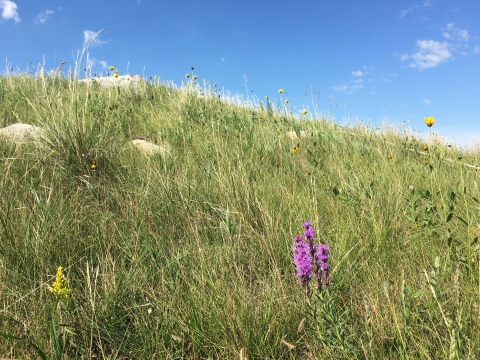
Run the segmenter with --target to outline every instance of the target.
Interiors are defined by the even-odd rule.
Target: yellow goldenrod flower
[[[68,287],[66,279],[64,277],[62,272],[63,268],[60,266],[57,270],[55,282],[52,285],[49,290],[53,293],[59,298],[66,301],[69,297],[71,293],[71,291]]]
[[[288,103],[289,102],[287,98],[285,101],[285,103]]]
[[[116,71],[113,75],[114,78],[118,78],[118,76],[119,76],[117,72]]]
[[[428,127],[431,127],[435,122],[435,121],[434,117],[426,117],[428,118],[423,118],[424,121]]]
[[[109,66],[110,71],[113,71],[114,70],[114,66]]]
[[[195,76],[194,74],[193,79],[196,80],[197,78],[196,74]]]
[[[307,110],[305,109],[303,109],[301,113],[304,115],[307,114]]]
[[[191,77],[189,76],[191,75],[187,73],[185,76],[187,78]]]
[[[96,169],[97,167],[96,161],[95,163],[94,161],[91,165],[91,169]]]
[[[389,154],[388,157],[388,159],[392,159],[393,158],[392,154]]]
[[[279,89],[278,91],[280,94],[284,93],[284,90],[283,89]]]
[[[428,150],[428,146],[427,145],[423,145],[422,148],[424,151]]]

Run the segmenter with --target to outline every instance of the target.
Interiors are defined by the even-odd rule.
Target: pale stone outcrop
[[[129,76],[131,75],[123,75],[116,78],[112,76],[108,77],[97,77],[77,80],[80,82],[90,84],[95,81],[100,85],[105,87],[122,86],[137,86],[143,84],[145,81],[141,76],[137,75]]]
[[[44,135],[44,131],[42,128],[27,124],[15,123],[4,128],[0,129],[0,135],[8,138],[15,142],[21,142],[25,140],[32,139],[37,139]]]
[[[298,138],[297,132],[295,131],[291,131],[286,133],[288,137],[289,137],[293,140]],[[300,133],[300,137],[308,137],[311,135],[305,131],[301,130]]]
[[[148,154],[160,153],[163,155],[165,155],[170,152],[168,146],[164,145],[160,145],[160,146],[142,139],[136,139],[129,142],[137,148]]]

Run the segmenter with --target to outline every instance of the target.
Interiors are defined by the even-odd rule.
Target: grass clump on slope
[[[307,120],[261,103],[242,105],[190,82],[188,87],[178,88],[154,81],[133,87],[104,87],[82,84],[67,78],[44,75],[1,77],[0,110],[2,126],[24,121],[47,131],[43,143],[17,146],[1,138],[0,217],[0,332],[0,355],[15,358],[36,358],[37,354],[58,358],[158,358],[169,359],[412,358],[479,358],[479,332],[478,171],[445,159],[454,158],[475,165],[479,154],[432,143],[425,152],[420,141],[396,131],[379,132],[360,126],[344,129],[324,119]],[[302,221],[310,220],[315,228],[318,242],[329,245],[329,290],[307,298],[295,276],[292,247]],[[169,145],[169,153],[146,155],[126,144],[134,138]],[[56,279],[69,288],[68,300],[48,291]],[[303,135],[293,140],[285,134],[293,130]]]

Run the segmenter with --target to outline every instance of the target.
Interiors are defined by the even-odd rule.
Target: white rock
[[[160,146],[150,142],[140,139],[136,139],[129,142],[132,144],[136,147],[144,152],[149,154],[160,153],[163,155],[165,155],[169,152],[169,148],[167,146],[163,145]]]
[[[286,133],[288,137],[289,137],[293,140],[297,138],[298,137],[296,131],[291,131]],[[300,132],[300,137],[309,137],[310,135],[310,134],[302,130]]]
[[[128,75],[123,75],[116,78],[112,76],[108,77],[99,77],[84,79],[80,79],[79,82],[90,84],[95,80],[99,85],[107,87],[118,86],[133,86],[131,85],[137,86],[140,84],[144,83],[144,79],[141,76],[137,75],[132,76]]]
[[[17,123],[0,129],[0,135],[8,138],[16,142],[20,142],[27,139],[36,139],[40,137],[44,134],[44,130],[42,128],[27,124]]]

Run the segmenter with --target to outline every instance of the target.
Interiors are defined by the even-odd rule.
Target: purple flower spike
[[[307,222],[302,222],[302,226],[306,229],[310,228],[312,225],[313,224],[309,221]]]
[[[294,253],[294,262],[296,266],[297,271],[296,276],[300,278],[300,282],[302,287],[307,287],[308,284],[311,278],[311,265],[312,259],[309,251],[309,247],[301,236],[296,236],[294,239],[295,243],[292,249]]]
[[[313,275],[318,283],[318,290],[322,290],[323,285],[328,286],[328,272],[329,268],[328,263],[329,249],[328,245],[318,245],[314,244],[315,238],[315,230],[312,226],[312,222],[301,222],[305,230],[302,236],[295,236],[294,241],[294,245],[292,248],[294,255],[293,259],[297,269],[296,276],[300,278],[300,283],[302,287],[304,287],[306,292],[309,297],[311,296],[309,284]]]
[[[324,280],[325,285],[329,284],[328,283],[328,268],[329,270],[328,263],[329,249],[328,245],[319,245],[316,249],[315,258],[317,266],[317,273],[318,279],[320,276],[320,272],[322,272],[322,276]],[[321,287],[321,285],[319,282],[319,287]]]

